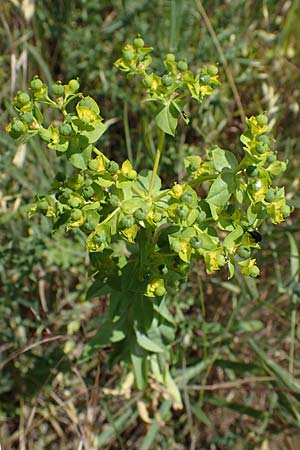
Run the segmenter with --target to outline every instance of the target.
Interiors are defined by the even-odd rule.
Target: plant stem
[[[159,136],[158,145],[155,158],[152,174],[151,180],[148,193],[149,197],[151,196],[154,185],[156,174],[157,176],[158,168],[162,151],[164,144],[165,137],[165,133],[161,130],[159,130]]]

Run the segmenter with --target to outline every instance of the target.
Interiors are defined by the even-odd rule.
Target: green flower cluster
[[[86,245],[96,279],[88,295],[99,294],[99,286],[109,284],[111,297],[109,312],[102,327],[83,353],[82,360],[86,359],[98,349],[114,343],[117,357],[132,362],[139,387],[144,387],[147,379],[149,360],[156,379],[164,384],[176,398],[180,397],[166,367],[170,359],[169,346],[174,340],[174,321],[164,304],[164,296],[170,286],[179,285],[186,278],[192,259],[202,259],[209,274],[227,265],[230,278],[238,266],[245,276],[255,277],[260,273],[251,251],[259,248],[260,236],[256,230],[269,217],[273,223],[281,223],[292,211],[286,203],[284,188],[274,187],[273,180],[286,169],[286,162],[279,161],[272,148],[273,140],[268,134],[269,130],[267,117],[263,114],[246,119],[248,130],[242,134],[243,155],[239,160],[233,152],[215,147],[201,154],[186,157],[184,161],[186,175],[183,181],[164,189],[158,173],[159,159],[163,151],[165,134],[174,135],[179,119],[188,120],[182,110],[191,97],[200,102],[219,85],[217,66],[204,66],[196,76],[189,70],[186,61],[176,61],[174,54],[168,54],[163,61],[167,72],[160,76],[151,71],[151,48],[145,48],[143,39],[139,37],[124,47],[121,58],[115,63],[118,68],[132,76],[139,76],[146,91],[147,100],[159,103],[155,118],[159,133],[157,152],[153,169],[137,172],[128,159],[120,165],[103,154],[96,144],[106,130],[98,105],[93,99],[80,93],[78,80],[74,79],[64,86],[60,81],[49,87],[36,76],[30,83],[29,93],[18,92],[13,103],[19,115],[6,127],[10,136],[25,142],[37,134],[59,156],[64,156],[74,168],[72,174],[58,173],[53,181],[50,194],[38,197],[29,214],[41,213],[52,219],[56,228],[63,226],[68,230],[80,229],[86,236]],[[46,125],[43,112],[46,106],[60,112],[60,118]],[[164,369],[159,368],[160,361]]]

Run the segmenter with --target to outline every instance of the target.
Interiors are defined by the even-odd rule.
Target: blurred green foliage
[[[243,125],[222,60],[199,8],[200,1],[184,0],[141,2],[136,0],[118,1],[41,1],[24,3],[5,0],[0,15],[0,169],[0,248],[1,252],[0,345],[0,441],[4,449],[16,449],[24,439],[29,449],[79,448],[200,449],[278,449],[294,445],[290,436],[300,427],[299,378],[299,215],[296,209],[290,221],[275,229],[266,225],[263,231],[262,276],[256,281],[243,280],[238,274],[230,284],[223,273],[208,280],[201,265],[194,267],[192,276],[180,292],[174,292],[170,304],[181,323],[174,344],[175,354],[173,375],[183,392],[184,410],[175,412],[158,386],[154,385],[142,396],[131,389],[122,366],[109,370],[105,352],[87,366],[76,366],[75,362],[107,303],[105,295],[90,303],[84,299],[89,283],[85,274],[89,265],[84,255],[80,235],[71,239],[59,234],[52,236],[47,222],[40,219],[27,220],[27,213],[35,193],[48,189],[55,162],[47,151],[34,142],[18,148],[3,130],[13,114],[10,101],[18,89],[24,89],[32,75],[39,74],[47,80],[66,80],[79,75],[82,88],[95,97],[108,121],[109,131],[102,150],[110,157],[122,161],[131,151],[136,170],[142,158],[153,159],[154,139],[151,123],[141,119],[142,104],[130,80],[124,80],[113,66],[122,44],[141,33],[160,55],[173,50],[179,58],[186,58],[191,67],[218,61],[223,85],[199,110],[191,104],[186,112],[192,120],[188,131],[182,129],[178,145],[169,138],[162,166],[163,178],[169,183],[174,164],[181,180],[183,156],[196,153],[217,142],[220,146],[234,150]],[[215,32],[239,94],[246,115],[266,111],[271,121],[280,159],[289,159],[289,166],[279,183],[285,184],[290,204],[299,207],[299,83],[300,77],[299,0],[219,1],[203,1],[203,6]],[[142,405],[146,407],[152,421],[145,427],[143,421],[147,419]],[[46,339],[63,336],[53,342]],[[117,384],[119,392],[111,391]]]

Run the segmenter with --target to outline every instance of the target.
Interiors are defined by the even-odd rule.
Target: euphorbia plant
[[[99,349],[110,344],[113,360],[124,360],[132,363],[138,388],[146,386],[149,369],[158,381],[165,384],[180,405],[180,400],[169,371],[170,352],[176,324],[166,305],[166,295],[170,286],[180,285],[187,276],[192,259],[203,259],[208,275],[226,265],[231,278],[237,266],[245,276],[255,277],[260,273],[251,250],[259,248],[260,236],[256,229],[269,217],[273,223],[279,223],[290,214],[290,208],[286,203],[284,188],[272,187],[273,179],[285,170],[287,163],[279,161],[272,149],[267,117],[263,114],[246,119],[248,129],[241,137],[244,154],[239,160],[234,153],[216,146],[204,153],[186,157],[184,161],[186,176],[183,182],[163,187],[159,174],[159,164],[165,141],[165,134],[175,136],[179,119],[188,124],[184,108],[191,98],[200,103],[219,85],[217,66],[205,66],[195,75],[188,68],[186,61],[177,61],[172,53],[164,58],[165,74],[159,75],[151,70],[151,48],[145,48],[143,39],[139,37],[123,48],[122,57],[114,64],[122,71],[142,82],[146,95],[145,100],[153,102],[156,108],[154,118],[157,129],[157,150],[152,170],[145,169],[138,173],[128,159],[121,164],[111,160],[95,145],[106,130],[98,105],[93,99],[78,92],[80,87],[77,80],[72,80],[67,84],[55,83],[50,88],[36,76],[30,83],[30,95],[19,91],[13,103],[20,116],[7,126],[9,135],[26,141],[37,134],[59,157],[65,157],[74,168],[70,176],[59,173],[53,181],[50,194],[37,197],[29,215],[39,212],[53,219],[54,228],[65,227],[67,231],[79,228],[86,234],[86,245],[94,271],[94,282],[89,291],[90,297],[109,291],[110,303],[106,317],[92,341],[85,347],[81,360],[87,359]],[[60,118],[49,124],[44,123],[43,111],[45,107],[59,110]],[[198,196],[200,185],[206,192],[206,196]]]

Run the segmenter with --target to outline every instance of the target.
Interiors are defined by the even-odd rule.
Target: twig
[[[0,364],[0,370],[2,370],[8,363],[22,354],[40,345],[57,340],[62,339],[66,339],[66,336],[60,335],[56,335],[58,336],[54,336],[43,339],[40,341],[34,342],[34,343],[19,349],[14,352],[5,360]]]

